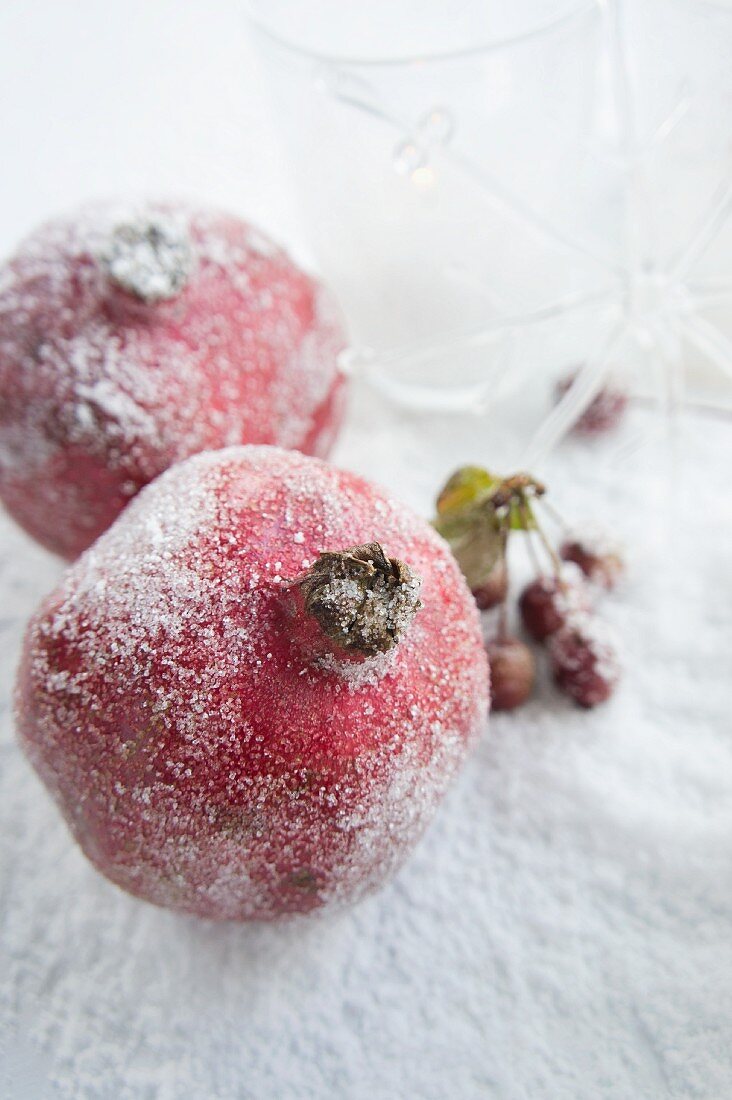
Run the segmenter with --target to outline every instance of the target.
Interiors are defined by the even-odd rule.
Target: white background
[[[5,0],[0,6],[0,138],[3,164],[0,218],[0,244],[5,253],[40,220],[88,198],[129,193],[162,193],[204,198],[252,218],[292,246],[298,238],[296,223],[288,207],[286,175],[269,126],[257,67],[249,46],[243,3],[221,0],[209,3],[174,0],[52,3],[48,0]]]

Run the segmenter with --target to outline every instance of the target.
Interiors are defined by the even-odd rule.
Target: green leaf
[[[435,523],[436,529],[448,542],[469,586],[472,590],[485,583],[494,567],[503,554],[504,540],[495,513],[483,504],[455,516],[440,517]]]
[[[466,466],[457,470],[447,481],[437,498],[437,511],[440,516],[461,510],[486,498],[500,480],[484,469],[476,466]]]

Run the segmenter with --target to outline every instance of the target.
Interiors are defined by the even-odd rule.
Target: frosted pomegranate
[[[93,542],[141,488],[171,464],[199,451],[240,443],[269,443],[325,456],[341,420],[343,380],[335,360],[344,340],[338,316],[325,290],[264,237],[234,216],[159,202],[131,209],[113,205],[91,207],[49,224],[30,237],[0,273],[0,497],[16,520],[47,548],[72,559]]]
[[[109,530],[72,567],[29,625],[16,689],[20,739],[87,856],[116,884],[152,902],[204,916],[235,919],[268,918],[351,901],[382,882],[397,868],[428,822],[488,713],[488,671],[475,604],[447,545],[427,523],[357,476],[279,448],[249,446],[198,455],[169,470],[141,493]]]

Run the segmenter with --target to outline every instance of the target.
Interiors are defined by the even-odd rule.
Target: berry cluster
[[[435,527],[448,540],[481,611],[498,609],[498,626],[487,645],[492,675],[492,705],[495,710],[515,709],[529,698],[535,681],[535,658],[529,646],[509,632],[507,610],[509,590],[508,541],[514,530],[524,532],[537,576],[521,592],[517,607],[525,630],[533,641],[546,644],[555,685],[581,707],[592,708],[610,697],[620,676],[618,662],[609,632],[592,612],[596,593],[614,589],[625,569],[621,553],[599,535],[566,534],[557,551],[539,522],[537,504],[545,495],[545,486],[525,473],[502,478],[478,467],[463,467],[454,473],[438,495]],[[548,560],[548,570],[541,567],[540,554]]]

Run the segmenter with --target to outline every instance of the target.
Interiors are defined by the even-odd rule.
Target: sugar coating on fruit
[[[583,706],[590,707],[606,700],[611,694],[620,677],[620,666],[615,635],[606,623],[591,614],[574,613],[561,629],[552,635],[549,644],[550,661],[557,685]]]
[[[155,219],[139,216],[134,219],[122,222],[111,231],[107,245],[100,255],[100,259],[114,283],[146,302],[151,303],[174,297],[180,292],[189,277],[193,260],[188,230],[185,225],[177,224],[169,217],[159,216]]]
[[[357,477],[311,459],[266,447],[248,447],[201,455],[173,468],[140,494],[115,525],[71,568],[29,627],[18,685],[18,717],[21,740],[86,853],[105,874],[129,891],[163,905],[213,917],[247,919],[341,904],[376,886],[395,869],[424,828],[485,718],[488,700],[487,666],[474,602],[447,547],[426,523]],[[362,663],[307,658],[292,617],[292,580],[325,551],[377,540],[388,556],[408,563],[420,580],[420,606],[391,650]]]
[[[577,564],[570,561],[562,564],[561,576],[539,575],[523,589],[519,602],[522,619],[526,628],[535,640],[542,641],[561,627],[569,616],[586,612],[590,605],[588,590],[583,573]]]
[[[328,292],[275,246],[262,247],[263,236],[235,217],[179,204],[98,204],[46,225],[29,238],[0,272],[0,496],[17,521],[51,550],[73,558],[104,530],[138,490],[176,461],[198,452],[241,443],[275,444],[323,456],[332,444],[342,416],[343,380],[336,359],[345,342],[340,316]]]
[[[575,563],[587,578],[598,585],[609,590],[615,588],[621,579],[625,570],[625,555],[621,545],[601,529],[589,527],[590,529],[568,533],[560,548],[561,557],[566,561]]]
[[[567,629],[581,637],[584,644],[594,657],[598,671],[606,673],[612,678],[619,672],[619,665],[616,653],[618,641],[616,634],[606,622],[595,615],[574,611],[566,624]]]
[[[580,435],[592,436],[613,429],[621,422],[629,403],[629,394],[617,381],[610,379],[598,392],[574,423],[572,431]],[[557,382],[555,389],[555,402],[561,400],[571,388],[576,380],[578,371],[573,371]]]
[[[563,542],[567,544],[575,544],[582,547],[587,553],[597,557],[608,555],[622,557],[625,551],[622,543],[604,528],[592,523],[588,523],[576,528],[569,528],[566,532]]]
[[[579,617],[583,636],[594,658],[596,671],[606,679],[609,683],[614,684],[618,681],[621,671],[620,643],[617,634],[606,622],[595,615],[586,614]],[[569,625],[575,624],[573,618]]]
[[[330,653],[318,654],[314,656],[314,664],[341,679],[349,691],[357,691],[368,685],[376,686],[392,667],[395,657],[395,650],[384,653],[378,653],[361,661],[345,661]]]

